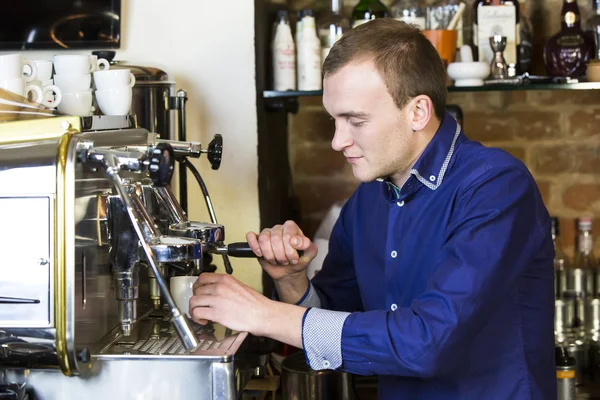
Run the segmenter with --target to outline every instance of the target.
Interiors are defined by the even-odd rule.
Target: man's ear
[[[433,117],[434,110],[433,109],[433,105],[431,100],[428,96],[424,95],[419,95],[411,100],[409,104],[408,113],[408,120],[410,128],[415,132],[422,130],[427,126],[429,122]]]

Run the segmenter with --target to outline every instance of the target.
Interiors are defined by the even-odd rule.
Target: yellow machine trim
[[[54,294],[54,324],[56,331],[56,352],[59,365],[63,373],[68,376],[73,376],[73,367],[69,361],[67,345],[67,284],[66,280],[67,264],[66,260],[67,256],[67,207],[66,189],[68,184],[67,179],[67,164],[69,147],[73,133],[78,132],[79,122],[77,128],[61,123],[62,131],[57,149],[56,171],[57,175],[57,181],[55,208],[55,258],[54,263],[55,267]]]
[[[79,117],[67,116],[54,116],[52,117],[35,119],[31,120],[23,121],[6,122],[0,123],[0,144],[7,144],[29,142],[40,141],[52,139],[58,139],[68,131],[72,130],[77,131],[81,131],[81,121]]]

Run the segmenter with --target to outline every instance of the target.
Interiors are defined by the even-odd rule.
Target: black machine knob
[[[215,134],[214,139],[210,143],[208,147],[208,156],[207,154],[208,159],[211,164],[213,170],[218,170],[221,164],[223,148],[223,140],[221,134]]]
[[[151,152],[149,163],[149,174],[155,186],[159,187],[166,186],[170,183],[174,170],[174,165],[175,161],[173,149],[168,143],[158,143]]]

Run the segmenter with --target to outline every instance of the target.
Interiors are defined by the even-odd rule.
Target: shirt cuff
[[[308,308],[312,307],[319,308],[321,307],[321,302],[316,291],[309,280],[309,285],[305,293],[299,301],[295,305]],[[277,291],[274,287],[271,295],[272,300],[279,301],[279,297]]]
[[[350,313],[313,308],[309,308],[304,314],[302,326],[302,342],[306,359],[308,364],[313,370],[336,369],[342,365],[342,359],[341,342],[343,326]]]

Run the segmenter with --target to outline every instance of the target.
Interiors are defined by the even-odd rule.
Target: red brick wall
[[[468,137],[490,146],[503,148],[525,163],[535,177],[550,214],[560,216],[562,239],[566,249],[572,255],[575,232],[574,219],[580,216],[594,216],[594,233],[597,239],[595,249],[600,255],[600,91],[566,91],[529,91],[462,93],[450,93],[448,103],[460,105],[464,113],[464,130]],[[290,116],[290,133],[289,148],[295,191],[300,200],[303,230],[311,236],[331,205],[350,196],[358,184],[343,156],[331,149],[330,144],[335,126],[321,106],[321,97],[301,98],[299,114]]]

